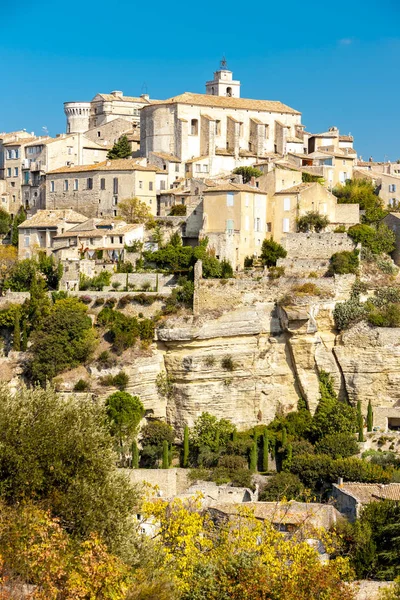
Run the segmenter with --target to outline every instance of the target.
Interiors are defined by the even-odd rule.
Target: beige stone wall
[[[94,171],[58,173],[49,174],[46,183],[46,208],[54,208],[58,209],[71,208],[89,217],[118,216],[118,202],[134,196],[145,202],[154,216],[157,210],[156,193],[155,171]],[[114,178],[118,178],[118,195],[114,194],[113,183]],[[93,188],[88,190],[87,178],[93,179]],[[105,181],[105,190],[101,190],[101,181],[104,177]],[[68,180],[68,192],[64,188],[64,180]],[[51,181],[54,181],[55,192],[51,192]],[[74,180],[78,180],[78,189],[74,190]],[[151,183],[153,189],[150,191]]]
[[[348,227],[359,223],[360,219],[360,213],[358,204],[341,204],[337,203],[335,209],[335,224],[340,225],[344,225]]]
[[[349,251],[354,250],[354,244],[350,237],[345,233],[330,233],[325,232],[321,233],[292,233],[288,234],[283,238],[282,243],[283,247],[288,251],[288,258],[321,259],[329,259],[333,254],[344,250]]]

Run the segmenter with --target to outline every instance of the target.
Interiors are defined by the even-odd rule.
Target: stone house
[[[205,188],[202,193],[203,201],[203,222],[200,236],[207,236],[209,240],[209,248],[213,248],[218,258],[228,260],[234,269],[243,268],[245,256],[260,256],[262,243],[268,230],[267,217],[267,194],[257,188],[246,184],[227,183],[218,186]]]
[[[137,197],[146,204],[153,215],[157,213],[156,186],[156,174],[158,170],[156,166],[145,166],[133,159],[118,159],[85,166],[66,166],[48,173],[46,179],[46,208],[71,208],[83,213],[88,217],[95,217],[118,216],[118,203],[126,198]]]
[[[164,177],[159,177],[159,183],[156,192],[161,193],[172,188],[174,183],[175,182],[182,179],[185,176],[184,165],[178,157],[162,152],[151,152],[148,157],[149,164],[157,166],[160,173],[164,173]]]
[[[328,530],[342,518],[339,512],[332,504],[312,503],[297,502],[292,500],[288,502],[248,502],[244,505],[250,509],[258,520],[271,522],[279,531],[290,534],[297,532],[302,533],[306,538],[310,538],[318,530],[322,528]],[[237,515],[241,505],[226,503],[215,503],[210,506],[209,511],[212,517],[216,520],[225,519]]]
[[[52,252],[60,261],[85,259],[94,260],[102,260],[106,262],[116,262],[123,259],[126,246],[131,246],[136,242],[144,242],[144,224],[128,224],[124,221],[109,219],[88,219],[72,228],[58,234],[52,238]]]
[[[332,497],[335,505],[339,512],[348,518],[352,522],[359,517],[362,507],[371,502],[390,500],[400,501],[400,483],[380,484],[373,484],[349,482],[343,483],[340,479],[338,484],[333,484],[332,493]]]
[[[19,232],[18,255],[20,260],[34,257],[38,251],[44,251],[49,255],[52,251],[54,238],[57,234],[61,234],[77,225],[86,221],[87,217],[67,208],[66,210],[39,210],[37,213],[20,224],[18,228]]]
[[[46,207],[46,193],[45,176],[47,172],[66,166],[89,165],[106,160],[107,149],[83,135],[78,133],[70,135],[63,134],[53,138],[47,138],[35,140],[26,144],[23,151],[22,170],[22,193],[24,206],[28,210],[35,211]]]
[[[354,138],[350,135],[340,135],[339,129],[336,127],[331,127],[328,131],[315,134],[309,134],[308,141],[308,152],[312,153],[316,151],[332,150],[333,151],[343,149],[353,150],[355,155],[353,144],[354,144]]]
[[[288,153],[288,161],[307,173],[324,178],[324,184],[329,190],[338,185],[343,185],[347,179],[353,178],[353,169],[356,157],[355,152],[348,148],[343,149],[321,150],[316,150],[309,154]]]
[[[384,208],[391,210],[396,210],[400,209],[400,173],[390,172],[390,173],[373,170],[359,169],[357,166],[354,170],[354,178],[359,179],[365,179],[371,181],[375,187],[376,186],[379,197],[383,200]]]
[[[232,72],[228,70],[225,64],[214,74],[214,80],[206,83],[206,94],[185,93],[166,100],[144,106],[140,113],[141,154],[149,158],[153,152],[176,156],[182,163],[189,164],[188,173],[196,174],[203,172],[212,175],[231,172],[237,166],[252,164],[273,151],[282,155],[287,151],[287,139],[297,137],[302,130],[300,112],[280,102],[248,99],[240,98],[240,82],[232,79]],[[199,163],[200,171],[196,170]]]

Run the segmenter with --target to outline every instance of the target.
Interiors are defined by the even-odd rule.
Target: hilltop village
[[[9,512],[0,536],[0,556],[19,595],[11,598],[106,598],[121,600],[275,599],[392,600],[399,597],[400,433],[400,164],[360,158],[353,136],[328,123],[325,132],[308,132],[300,111],[278,101],[241,98],[241,85],[223,59],[202,93],[183,92],[165,100],[123,95],[122,90],[96,94],[91,101],[65,101],[66,131],[54,137],[19,131],[0,133],[0,500]],[[44,580],[51,559],[41,557],[43,571],[35,570],[29,544],[58,529],[71,553],[52,557],[63,571]],[[83,566],[89,554],[113,580],[98,579],[98,590]],[[18,528],[31,530],[33,537],[17,546]],[[246,541],[240,535],[243,518],[249,525]],[[77,572],[88,595],[78,595]],[[14,557],[19,554],[27,558],[25,571]],[[309,588],[297,596],[307,576]]]

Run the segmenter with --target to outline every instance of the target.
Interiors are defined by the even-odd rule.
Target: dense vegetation
[[[363,302],[360,301],[360,295],[356,288],[348,301],[337,303],[333,312],[336,327],[340,330],[346,329],[360,321],[365,320],[372,325],[383,327],[400,327],[400,288],[396,287],[383,287],[375,291],[374,296]]]
[[[355,179],[346,181],[345,185],[339,186],[333,189],[333,193],[337,198],[339,203],[344,203],[359,204],[360,210],[365,212],[362,216],[362,223],[375,223],[382,219],[386,214],[383,208],[383,202],[376,193],[376,189],[372,183],[365,179]]]

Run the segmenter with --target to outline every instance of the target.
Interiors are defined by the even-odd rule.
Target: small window
[[[228,192],[230,193],[227,193],[227,206],[234,206],[234,194],[232,192]]]
[[[200,173],[201,171],[201,166],[200,164],[196,164],[195,167],[195,169],[196,173]]]
[[[220,120],[216,120],[216,130],[215,132],[217,136],[221,135],[221,122]]]
[[[101,178],[100,183],[100,188],[101,190],[105,190],[106,188],[106,183],[105,178]]]
[[[14,176],[17,177],[18,177],[19,169],[20,168],[16,167],[14,169]]]
[[[232,89],[231,87],[227,87],[226,90],[226,96],[231,97],[232,97]]]
[[[99,130],[97,133],[97,137],[101,138],[99,137],[101,137],[101,133]]]
[[[119,236],[119,243],[122,244],[123,242],[123,236]]]
[[[118,178],[113,178],[113,192],[114,194],[118,194]]]
[[[29,247],[30,243],[30,237],[25,237],[24,240],[24,245],[25,247]]]
[[[64,180],[64,191],[68,191],[69,186],[69,182],[68,180]]]
[[[12,176],[12,170],[11,168],[7,168],[7,176],[10,177]]]
[[[114,244],[114,237],[111,237],[111,244]]]
[[[74,184],[73,188],[75,192],[76,191],[79,189],[79,181],[78,179],[74,179]]]
[[[229,234],[233,234],[234,230],[234,220],[230,219],[229,218],[226,222],[226,232]]]
[[[54,181],[50,181],[50,192],[54,192],[55,190],[55,183]]]
[[[149,191],[153,191],[153,182],[149,182]]]
[[[289,232],[290,223],[289,218],[284,218],[283,221],[283,232],[285,233]]]
[[[175,163],[175,172],[178,173],[179,173],[179,164],[177,163]]]
[[[163,179],[160,183],[160,188],[161,190],[165,190],[166,188],[166,184],[164,180]]]
[[[198,120],[196,119],[192,119],[191,122],[191,135],[198,135]]]
[[[284,198],[284,211],[289,211],[290,209],[290,198]]]
[[[68,155],[72,155],[72,152],[73,148],[72,147],[68,147]]]
[[[139,179],[138,185],[139,189],[143,189],[143,181],[140,181]]]
[[[271,222],[267,222],[266,225],[266,232],[271,232],[272,230],[272,226]]]
[[[113,198],[113,204],[115,207],[118,203],[118,198],[119,197],[115,196]]]
[[[93,178],[87,178],[87,189],[89,190],[93,189]]]

